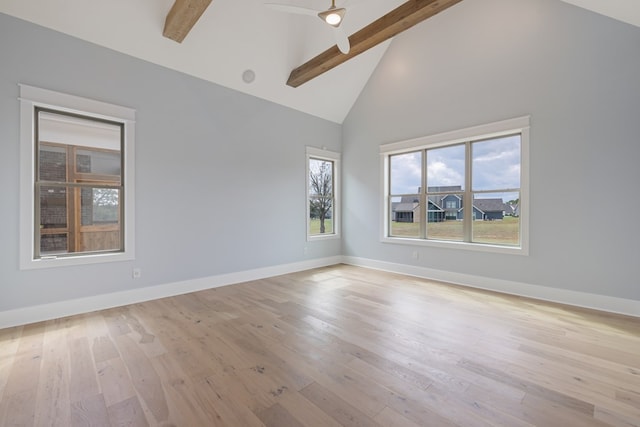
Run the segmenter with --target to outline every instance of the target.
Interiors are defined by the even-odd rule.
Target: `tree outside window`
[[[334,237],[338,234],[338,216],[337,203],[339,159],[339,154],[323,150],[307,147],[307,234],[309,238]]]
[[[310,219],[312,224],[318,220],[318,227],[313,227],[312,234],[324,234],[333,232],[332,219],[333,197],[333,162],[325,160],[311,158],[309,162],[309,205]]]

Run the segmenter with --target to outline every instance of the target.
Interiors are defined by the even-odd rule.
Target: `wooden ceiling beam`
[[[164,36],[177,42],[181,43],[210,4],[212,0],[176,0],[170,11],[167,15],[163,32]]]
[[[358,55],[454,5],[463,0],[410,0],[358,31],[349,37],[351,48],[348,54],[341,53],[336,45],[332,47],[292,71],[287,82],[290,87],[297,87],[324,73]]]

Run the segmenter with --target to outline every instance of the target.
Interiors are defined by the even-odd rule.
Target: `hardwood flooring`
[[[410,277],[343,265],[339,265],[45,322],[0,330],[0,426],[8,426],[300,426],[383,426],[387,427],[454,426],[640,426],[640,320],[438,283]]]

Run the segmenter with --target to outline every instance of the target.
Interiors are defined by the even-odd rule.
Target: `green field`
[[[520,227],[519,218],[508,216],[502,220],[490,221],[473,221],[473,241],[479,243],[515,245],[519,244],[519,229]],[[463,225],[462,221],[445,221],[443,222],[435,222],[427,224],[427,237],[431,239],[463,241]],[[420,230],[418,223],[405,223],[391,222],[391,235],[399,237],[419,237]]]
[[[311,219],[310,221],[310,225],[309,234],[311,235],[315,235],[320,234],[320,220],[318,219]],[[332,219],[325,219],[325,234],[328,234],[333,233],[333,226]]]
[[[503,220],[489,221],[473,221],[473,241],[479,243],[517,245],[519,244],[519,229],[520,227],[519,218],[507,216]],[[463,241],[463,225],[462,221],[445,221],[443,222],[435,222],[427,224],[427,237],[430,239],[459,241]],[[391,235],[398,237],[419,237],[419,223],[405,223],[391,222]],[[320,234],[320,219],[310,219],[310,235],[316,235]],[[333,232],[333,224],[331,219],[325,219],[325,233],[329,234]]]

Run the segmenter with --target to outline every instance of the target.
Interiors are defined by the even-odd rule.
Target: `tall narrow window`
[[[307,147],[307,235],[309,239],[328,237],[335,237],[339,235],[338,177],[340,157],[339,153]]]
[[[527,184],[528,156],[528,117],[525,117],[404,142],[389,144],[381,147],[384,176],[385,207],[383,231],[383,241],[401,242],[407,239],[425,244],[495,251],[527,253],[527,219],[526,212],[528,188]]]
[[[134,111],[128,108],[23,85],[21,85],[21,268],[36,268],[132,259],[134,255],[134,196],[133,175]]]

